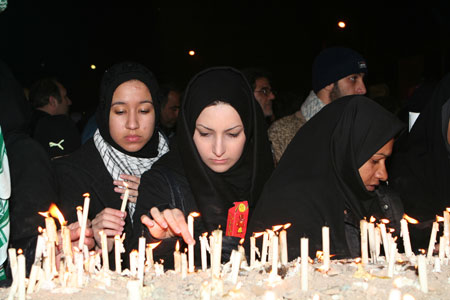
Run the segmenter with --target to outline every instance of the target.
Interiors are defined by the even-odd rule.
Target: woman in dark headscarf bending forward
[[[265,186],[248,228],[247,237],[254,232],[261,232],[275,225],[292,224],[287,230],[289,260],[299,256],[300,237],[309,237],[310,254],[322,249],[321,227],[327,225],[330,229],[331,253],[341,257],[355,257],[360,255],[359,238],[359,220],[372,215],[379,215],[381,211],[374,192],[380,182],[387,180],[388,176],[385,166],[386,159],[391,155],[394,137],[402,130],[403,125],[396,117],[371,100],[363,96],[346,96],[328,105],[302,128],[298,132],[282,157],[278,166]]]

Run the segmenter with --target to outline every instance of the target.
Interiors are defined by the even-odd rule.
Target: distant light
[[[92,64],[91,64],[90,68],[93,70],[97,69],[96,68],[96,65]]]
[[[342,29],[346,27],[346,23],[342,21],[339,21],[338,23],[338,27],[342,28]]]
[[[194,50],[191,50],[187,53],[191,56],[194,56],[196,54]]]

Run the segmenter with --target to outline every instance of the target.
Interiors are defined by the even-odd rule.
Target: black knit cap
[[[158,83],[153,73],[141,64],[130,61],[125,61],[114,65],[107,69],[103,75],[100,88],[100,100],[96,115],[96,120],[101,135],[105,141],[118,150],[128,155],[139,157],[154,157],[157,153],[157,147],[159,140],[157,130],[157,126],[159,118],[160,95]],[[109,117],[113,94],[119,85],[130,80],[138,80],[145,84],[148,88],[152,97],[152,100],[155,112],[155,130],[149,142],[139,151],[132,153],[128,152],[115,143],[110,134],[109,129]]]
[[[315,59],[312,68],[312,86],[315,93],[316,93],[326,86],[339,80],[349,75],[363,73],[367,74],[368,71],[365,59],[357,52],[351,49],[343,47],[331,47],[321,51]]]

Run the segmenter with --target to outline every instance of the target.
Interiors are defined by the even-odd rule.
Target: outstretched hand
[[[182,211],[178,209],[166,209],[162,212],[158,210],[158,208],[154,207],[150,210],[151,218],[145,215],[141,216],[141,222],[149,228],[150,233],[154,238],[159,239],[165,239],[176,236],[182,236],[184,241],[188,244],[195,244],[195,241],[189,232],[185,217]]]

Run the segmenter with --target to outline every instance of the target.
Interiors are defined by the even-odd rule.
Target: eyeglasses
[[[275,95],[276,95],[276,91],[275,91],[270,88],[263,88],[260,90],[256,90],[253,92],[258,92],[264,94],[265,96],[269,96],[271,93]]]

